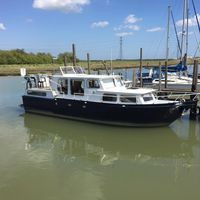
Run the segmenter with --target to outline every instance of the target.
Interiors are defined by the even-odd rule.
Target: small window
[[[58,82],[58,87],[57,88],[61,95],[62,94],[68,94],[68,79],[59,79]]]
[[[71,80],[71,94],[74,95],[78,95],[83,96],[84,94],[84,80]]]
[[[103,97],[103,101],[116,102],[117,100],[117,95],[115,94],[104,94]]]
[[[27,91],[28,96],[29,95],[40,96],[46,96],[46,92],[34,91]]]
[[[88,82],[87,86],[88,84],[88,88],[100,88],[99,82],[100,81],[96,80],[90,79],[92,80],[88,80],[87,84]]]
[[[152,95],[150,94],[145,94],[144,96],[143,94],[143,99],[146,103],[148,101],[152,101],[153,99]]]
[[[132,96],[125,95],[121,95],[120,97],[120,101],[126,103],[136,103],[137,101],[136,97]]]

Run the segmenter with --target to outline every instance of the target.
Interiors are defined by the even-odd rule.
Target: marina
[[[199,119],[193,120],[189,120],[189,112],[168,127],[144,129],[107,126],[56,118],[24,113],[24,109],[18,106],[22,103],[21,96],[24,92],[24,80],[20,77],[0,77],[0,89],[1,93],[0,104],[0,155],[1,159],[0,166],[0,195],[3,200],[18,199],[49,199],[53,198],[60,199],[120,199],[125,196],[128,199],[138,198],[143,199],[149,198],[150,199],[158,198],[165,199],[176,197],[182,199],[198,199],[199,195],[199,178],[200,162],[199,158],[200,152],[200,123]],[[143,189],[147,188],[144,194]]]
[[[148,1],[144,0],[137,1],[89,0],[35,0],[31,1],[19,0],[22,2],[2,2],[0,10],[0,200],[130,200],[136,199],[141,200],[199,200],[200,196],[200,82],[200,5],[197,0]]]

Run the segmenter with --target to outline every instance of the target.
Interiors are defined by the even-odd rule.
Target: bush
[[[53,62],[53,56],[49,53],[38,53],[36,54],[32,53],[28,53],[26,52],[22,49],[15,49],[17,50],[12,50],[8,51],[0,50],[0,65],[7,64],[49,64]]]

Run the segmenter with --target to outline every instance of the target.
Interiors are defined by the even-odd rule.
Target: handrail
[[[178,100],[179,97],[183,97],[181,98],[188,96],[193,96],[197,97],[200,96],[200,93],[187,93],[183,94],[179,94],[175,95],[171,94],[169,95],[157,96],[160,98],[169,97],[167,98],[173,97],[177,97]]]

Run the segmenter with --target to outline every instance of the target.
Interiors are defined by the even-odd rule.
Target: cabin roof
[[[155,91],[154,89],[146,88],[140,88],[132,89],[128,89],[124,87],[114,87],[116,88],[112,87],[114,88],[107,88],[103,90],[98,90],[105,93],[114,93],[119,94],[117,93],[136,95],[142,95],[150,93]]]

